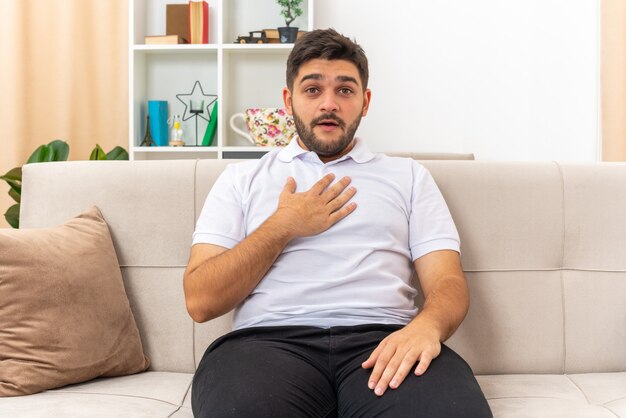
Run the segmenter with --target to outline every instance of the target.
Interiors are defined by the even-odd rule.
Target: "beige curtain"
[[[626,161],[626,0],[602,0],[601,7],[601,76],[602,136],[603,140],[602,149],[604,161]]]
[[[97,143],[106,151],[119,144],[128,150],[127,49],[128,41],[127,0],[0,0],[0,117],[3,122],[0,137],[0,170],[2,174],[14,167],[22,164],[39,145],[58,139],[66,140],[70,146],[70,160],[87,160],[90,152]],[[0,227],[7,227],[3,214],[13,201],[7,195],[8,187],[5,182],[0,182]]]

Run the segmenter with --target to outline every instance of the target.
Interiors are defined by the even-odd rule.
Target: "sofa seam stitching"
[[[175,414],[181,409],[182,405],[179,405],[173,412],[169,414],[167,418],[171,418]]]
[[[597,404],[592,404],[586,394],[578,384],[571,378],[569,374],[564,374],[564,375],[578,390],[584,397],[588,404],[592,405],[596,405]]]
[[[484,272],[526,272],[549,271],[570,271],[589,272],[612,273],[621,273],[626,272],[626,269],[601,269],[581,268],[563,267],[561,268],[546,268],[524,269],[516,268],[518,269],[503,269],[505,268],[497,269],[464,269],[465,272],[473,272],[477,273]]]
[[[565,250],[566,228],[565,186],[564,175],[562,167],[558,162],[554,161],[558,171],[561,189],[562,228],[562,232],[560,269],[561,303],[563,323],[562,331],[563,345],[562,349],[563,354],[562,365],[562,371],[565,375],[567,364],[567,324],[565,300],[565,285],[564,281],[565,261]]]
[[[48,391],[42,392],[47,394],[56,395],[65,395],[69,394],[82,395],[96,395],[100,396],[123,397],[150,400],[167,404],[176,407],[180,407],[177,404],[164,400],[146,396],[142,396],[122,394],[109,393],[76,391],[64,390],[66,391]]]
[[[606,406],[604,405],[597,405],[600,407],[604,409],[609,412],[609,413],[617,418],[619,418],[619,416],[613,411]]]
[[[567,401],[572,401],[572,399],[562,398],[564,397],[546,396],[525,396],[519,395],[521,396],[504,396],[490,397],[486,397],[487,400],[491,400],[512,399],[553,399]]]
[[[194,225],[191,225],[195,231],[195,221],[197,218],[196,206],[197,184],[197,170],[200,159],[196,159],[195,161],[193,173],[193,213],[194,215],[192,221]],[[191,320],[192,332],[192,348],[191,346],[192,354],[192,358],[193,362],[192,366],[195,372],[196,366],[196,326],[195,321]],[[184,403],[184,397],[183,400]]]
[[[180,405],[178,405],[178,408],[169,415],[168,418],[170,418],[179,411],[180,411],[183,406],[185,400],[188,394],[192,384],[193,378],[192,381],[190,381],[180,402]],[[194,352],[195,354],[195,349]]]
[[[602,406],[606,406],[607,405],[621,400],[625,400],[626,398],[626,396],[621,396],[621,397],[614,399],[608,401],[602,404]]]

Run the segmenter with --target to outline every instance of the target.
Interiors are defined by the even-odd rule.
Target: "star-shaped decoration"
[[[199,81],[197,80],[194,84],[192,91],[186,94],[176,94],[177,99],[185,106],[185,108],[182,121],[186,121],[191,118],[197,116],[208,122],[210,121],[210,115],[209,108],[217,99],[217,95],[209,94],[205,94]],[[192,100],[195,103],[200,103],[202,102],[207,103],[200,109],[191,109]],[[205,97],[213,98],[210,100],[205,100]],[[207,118],[201,115],[206,112]],[[196,91],[199,86],[199,92]],[[180,97],[186,98],[184,100]]]

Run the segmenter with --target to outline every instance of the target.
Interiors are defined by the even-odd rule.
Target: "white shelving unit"
[[[285,66],[292,44],[243,45],[234,43],[237,36],[246,35],[251,31],[285,26],[276,0],[209,0],[209,45],[144,45],[144,35],[165,35],[166,4],[188,4],[182,0],[129,0],[129,154],[131,159],[258,158],[271,148],[255,147],[232,131],[229,124],[230,116],[253,107],[283,107],[281,90],[285,83]],[[217,133],[212,147],[195,147],[195,123],[193,118],[182,122],[186,147],[139,147],[145,133],[148,100],[168,100],[169,115],[183,114],[185,106],[176,98],[176,94],[191,92],[196,80],[200,81],[205,94],[217,94],[219,103]],[[314,0],[303,0],[303,14],[291,24],[303,30],[313,30]],[[200,143],[208,123],[199,118],[198,123],[199,141]]]

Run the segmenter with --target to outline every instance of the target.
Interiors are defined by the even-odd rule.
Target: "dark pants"
[[[419,377],[411,372],[398,389],[388,389],[381,398],[368,388],[368,379],[372,370],[365,370],[361,366],[382,339],[401,327],[386,325],[361,325],[352,327],[334,327],[327,329],[312,327],[261,327],[238,330],[221,337],[208,348],[194,376],[192,395],[192,406],[195,417],[408,417],[446,418],[461,417],[479,418],[492,416],[486,400],[467,363],[448,347],[443,346],[441,354],[433,361],[425,374]]]

